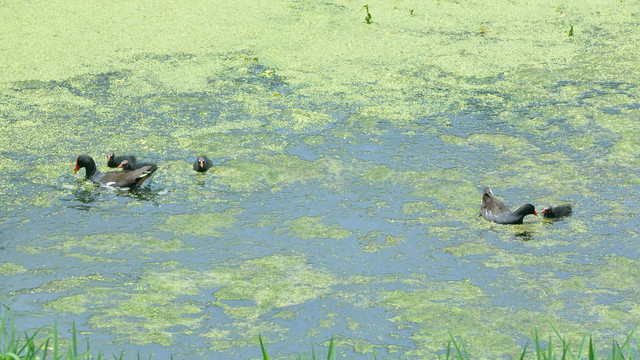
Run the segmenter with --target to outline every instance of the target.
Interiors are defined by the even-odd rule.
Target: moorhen
[[[92,157],[85,155],[81,155],[76,160],[76,165],[74,171],[75,173],[81,168],[85,168],[86,172],[85,178],[94,182],[108,186],[133,189],[142,185],[144,181],[151,177],[156,169],[152,169],[149,167],[145,167],[131,171],[111,171],[104,173],[97,170],[95,162]]]
[[[511,212],[501,201],[494,197],[493,193],[489,187],[485,187],[483,191],[483,195],[481,203],[480,215],[487,220],[495,222],[499,224],[522,224],[524,216],[531,214],[538,216],[535,208],[532,204],[526,204],[522,206],[514,212]]]
[[[539,212],[542,213],[544,218],[559,218],[563,217],[568,216],[572,213],[572,206],[568,204],[564,204],[566,205],[562,205],[555,207],[550,206],[546,206]]]
[[[136,161],[136,157],[132,155],[117,156],[117,158],[112,150],[107,153],[107,166],[111,168],[118,168],[122,161],[127,160],[131,163],[135,163]]]
[[[203,173],[213,166],[212,161],[205,156],[199,156],[197,160],[195,161],[193,165],[193,169],[198,172],[202,172]]]
[[[132,162],[134,163],[128,162],[130,161],[126,159],[122,161],[118,167],[121,168],[126,171],[130,171],[139,169],[146,166],[150,167],[148,171],[154,171],[157,169],[157,165],[153,163],[142,163]]]

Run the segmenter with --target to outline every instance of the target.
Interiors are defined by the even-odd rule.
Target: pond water
[[[604,342],[627,335],[640,320],[639,289],[640,107],[637,66],[639,5],[532,1],[525,4],[441,1],[368,3],[372,24],[366,24],[364,5],[347,2],[302,3],[294,1],[247,3],[233,1],[204,6],[195,2],[168,2],[162,7],[127,4],[92,5],[62,2],[58,12],[46,12],[36,4],[0,4],[0,30],[16,35],[2,39],[0,110],[0,303],[12,307],[18,328],[24,331],[55,323],[67,335],[72,323],[104,353],[153,354],[158,358],[260,358],[258,335],[262,334],[272,357],[287,359],[314,348],[322,354],[333,336],[340,356],[347,358],[433,358],[446,347],[450,333],[460,337],[473,357],[508,358],[518,355],[537,329],[545,338],[555,328],[575,344],[587,333]],[[160,165],[149,187],[133,191],[112,190],[85,182],[83,171],[73,174],[75,157],[87,153],[104,172],[109,149]],[[555,222],[528,215],[523,225],[499,226],[477,217],[483,187],[487,185],[512,209],[531,202],[539,211],[543,205],[573,204],[574,215]],[[192,162],[202,153],[213,159],[214,167],[203,175],[192,171]]]

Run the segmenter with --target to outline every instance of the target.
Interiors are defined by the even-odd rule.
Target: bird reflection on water
[[[524,231],[522,232],[516,233],[515,236],[520,240],[524,241],[528,241],[533,240],[534,233],[530,231]]]
[[[116,195],[120,200],[129,201],[133,201],[137,200],[150,202],[159,206],[159,197],[167,193],[167,190],[162,188],[153,188],[147,186],[135,189],[124,189],[102,186],[96,186],[89,189],[85,186],[81,186],[71,191],[70,196],[61,197],[61,200],[66,201],[68,207],[83,210],[89,210],[92,206],[91,204],[97,201],[105,201],[110,198],[104,196],[105,192]]]

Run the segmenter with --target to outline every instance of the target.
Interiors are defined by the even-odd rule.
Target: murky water
[[[462,337],[471,355],[490,358],[517,356],[537,327],[542,334],[550,333],[549,323],[575,343],[588,331],[601,341],[627,334],[640,320],[638,304],[640,104],[637,71],[637,4],[622,2],[603,9],[598,3],[466,4],[442,2],[369,4],[373,23],[367,26],[361,4],[342,3],[304,4],[296,2],[253,4],[221,3],[209,12],[183,2],[159,8],[142,8],[124,4],[98,10],[77,4],[62,8],[61,13],[35,15],[31,5],[2,5],[2,32],[17,34],[3,44],[0,126],[0,302],[13,308],[19,329],[37,328],[55,322],[66,331],[74,320],[79,330],[106,353],[126,351],[165,358],[259,358],[258,334],[263,335],[274,358],[296,358],[298,353],[322,348],[333,335],[340,353],[348,358],[430,358],[445,348],[450,332]],[[131,192],[96,187],[72,172],[75,158],[84,152],[94,157],[103,171],[109,149],[160,165],[150,187]],[[573,203],[573,216],[553,222],[529,215],[522,226],[498,226],[477,217],[482,188],[487,184],[511,209],[527,202],[537,205]],[[208,154],[216,166],[204,175],[193,172],[191,165],[199,154]],[[104,22],[122,11],[131,17]]]

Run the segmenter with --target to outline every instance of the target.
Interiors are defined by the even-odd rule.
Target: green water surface
[[[0,289],[0,303],[13,307],[19,329],[38,328],[51,318],[67,331],[74,320],[81,333],[116,354],[122,347],[165,358],[248,358],[260,356],[257,337],[261,334],[274,358],[295,358],[313,343],[322,348],[332,336],[344,358],[434,358],[445,349],[450,333],[461,337],[473,358],[517,357],[536,331],[551,334],[549,323],[575,344],[587,333],[606,341],[626,335],[640,320],[638,304],[640,163],[639,4],[631,1],[449,1],[308,2],[284,1],[228,1],[102,2],[62,1],[0,2],[0,196]],[[73,172],[75,157],[87,153],[105,171],[107,150],[159,164],[150,187],[133,192],[99,188]],[[557,222],[529,216],[523,225],[499,226],[477,217],[483,187],[487,185],[512,209],[528,201],[536,206],[571,203],[575,214]],[[203,153],[215,164],[205,175],[192,171],[192,162]],[[367,4],[372,23],[365,22]]]

